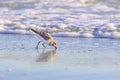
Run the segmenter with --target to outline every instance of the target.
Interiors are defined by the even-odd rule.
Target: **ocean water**
[[[120,39],[120,1],[118,0],[19,0],[21,1],[15,0],[0,0],[0,33],[3,34],[31,34],[31,33],[28,28],[33,27],[35,27],[40,28],[40,29],[50,33],[54,36],[67,37],[73,37],[96,38],[105,38]]]

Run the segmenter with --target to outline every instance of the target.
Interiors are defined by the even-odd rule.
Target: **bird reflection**
[[[37,62],[52,62],[54,57],[56,53],[56,51],[57,49],[53,50],[49,50],[47,51],[43,50],[42,52],[36,51],[40,54],[36,61]]]

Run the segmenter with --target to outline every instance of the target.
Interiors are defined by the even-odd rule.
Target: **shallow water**
[[[55,37],[56,40],[58,44],[57,46],[58,48],[57,50],[53,50],[55,49],[46,45],[47,47],[45,50],[42,45],[40,45],[38,50],[34,49],[37,44],[38,40],[39,39],[32,35],[11,35],[13,34],[6,35],[2,35],[1,33],[0,42],[0,63],[3,64],[3,63],[7,65],[8,64],[13,63],[18,64],[15,66],[19,66],[18,65],[22,67],[26,66],[33,67],[45,66],[60,67],[80,67],[84,66],[89,67],[107,67],[109,68],[114,67],[118,68],[120,65],[120,48],[119,50],[120,44],[119,46],[120,42],[119,40],[109,39],[102,39],[98,38],[94,39],[94,38],[89,39],[83,38],[72,38]],[[21,64],[25,64],[23,65],[21,66]]]
[[[57,80],[55,79],[62,80],[71,80],[75,79],[78,80],[82,79],[85,80],[89,79],[94,80],[107,80],[105,79],[112,80],[119,80],[120,78],[120,68],[119,70],[120,64],[120,51],[119,46],[120,48],[120,42],[119,40],[111,39],[91,38],[85,38],[65,37],[54,37],[58,44],[57,46],[58,48],[57,50],[53,50],[55,49],[46,45],[47,49],[44,49],[42,45],[39,45],[39,49],[38,50],[34,49],[37,44],[38,40],[34,35],[29,35],[7,34],[9,35],[4,34],[0,34],[0,80],[26,80],[42,79],[43,80]]]

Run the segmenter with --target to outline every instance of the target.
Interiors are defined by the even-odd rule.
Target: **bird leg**
[[[55,51],[57,49],[56,45],[55,47]]]
[[[37,50],[38,48],[38,47],[41,41],[39,41],[36,47]]]
[[[45,49],[46,47],[43,42],[42,45]]]

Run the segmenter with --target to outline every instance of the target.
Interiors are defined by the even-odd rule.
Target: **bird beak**
[[[55,48],[56,49],[57,49],[56,45]]]

